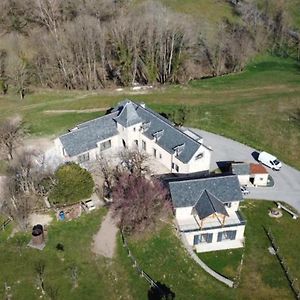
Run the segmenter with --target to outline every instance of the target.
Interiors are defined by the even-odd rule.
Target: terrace
[[[192,215],[188,218],[177,218],[177,222],[180,230],[182,232],[189,232],[203,230],[208,230],[227,227],[244,225],[246,224],[246,220],[245,218],[240,211],[237,211],[233,212],[228,212],[229,216],[225,218],[225,221],[223,225],[216,217],[212,216],[209,217],[204,220],[201,229],[200,225]]]

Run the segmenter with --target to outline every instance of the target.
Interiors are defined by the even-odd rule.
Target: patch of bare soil
[[[84,113],[99,112],[106,111],[111,107],[104,107],[102,108],[93,108],[89,109],[75,110],[47,110],[43,112],[46,114],[52,114],[69,113]]]
[[[93,239],[92,250],[93,253],[109,258],[111,258],[114,256],[116,245],[116,235],[118,231],[118,229],[112,217],[111,212],[112,211],[109,211],[101,225],[100,229],[96,234]]]
[[[44,137],[40,138],[28,138],[24,140],[23,145],[25,149],[31,150],[35,150],[39,152],[45,152],[49,149],[53,147],[53,143],[52,139]]]
[[[47,214],[43,214],[33,213],[29,216],[29,223],[32,227],[33,226],[37,224],[40,224],[44,226],[46,225],[46,226],[50,224],[51,223],[53,219],[51,215]]]

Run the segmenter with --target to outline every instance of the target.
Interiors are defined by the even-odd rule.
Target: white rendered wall
[[[243,247],[245,225],[241,225],[237,226],[233,226],[220,228],[210,230],[194,231],[195,232],[182,233],[185,235],[190,246],[192,246],[195,248],[196,252],[204,252],[221,250],[228,249],[238,248]],[[194,236],[197,235],[202,234],[206,234],[208,233],[212,233],[213,235],[212,243],[201,243],[194,246],[193,244],[194,242]],[[236,235],[235,240],[225,240],[218,242],[217,241],[218,233],[221,232],[225,231],[229,231],[230,230],[236,230]]]
[[[240,185],[247,185],[251,182],[249,182],[250,178],[250,175],[238,175],[238,178]]]
[[[267,186],[268,178],[268,174],[256,174],[255,173],[254,178],[253,184],[256,186]]]

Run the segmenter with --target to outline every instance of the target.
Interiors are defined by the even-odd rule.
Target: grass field
[[[18,234],[7,240],[1,238],[6,233],[0,232],[0,260],[1,267],[0,278],[0,298],[4,300],[4,283],[11,287],[12,299],[52,299],[118,299],[120,293],[129,296],[122,299],[130,299],[130,291],[126,290],[127,286],[126,277],[121,265],[116,266],[115,262],[109,261],[103,258],[97,258],[92,254],[90,249],[93,235],[98,229],[105,211],[101,210],[94,213],[80,217],[80,219],[63,223],[55,222],[49,229],[48,240],[46,248],[42,251],[26,247],[26,245],[29,240],[29,234]],[[37,274],[36,270],[37,265],[42,263],[45,267],[44,278],[45,289],[48,295],[40,297],[42,295],[41,290],[37,289]],[[71,268],[75,266],[78,271],[78,288],[73,288],[71,276]],[[64,244],[64,251],[60,251],[55,248],[58,243]],[[112,295],[108,298],[107,295]]]
[[[182,1],[180,0],[161,0],[161,2],[175,11],[186,14],[191,15],[200,21],[204,22],[208,22],[209,26],[213,26],[223,20],[227,20],[234,21],[238,18],[234,16],[233,10],[229,3],[225,1],[189,0]]]
[[[4,281],[10,286],[14,300],[40,299],[41,291],[36,288],[37,280],[36,266],[42,262],[45,266],[45,290],[52,295],[52,299],[129,299],[148,300],[149,287],[146,281],[136,273],[119,237],[116,257],[112,260],[96,257],[92,254],[90,249],[93,235],[99,228],[105,209],[83,216],[77,220],[66,222],[56,222],[48,228],[48,242],[46,247],[42,252],[25,246],[29,239],[29,234],[22,235],[18,234],[9,239],[1,237],[4,233],[0,231],[0,262],[1,266],[0,279],[0,297],[4,299]],[[269,243],[262,226],[271,229],[283,254],[292,274],[296,277],[300,277],[300,262],[298,258],[300,233],[299,222],[292,219],[290,215],[286,214],[280,219],[272,219],[266,214],[273,203],[264,201],[247,201],[242,204],[243,211],[247,218],[245,255],[239,288],[231,289],[218,282],[208,275],[191,260],[183,248],[173,229],[169,225],[165,225],[158,231],[141,238],[128,239],[132,253],[137,259],[142,268],[156,280],[165,285],[176,295],[176,299],[190,300],[213,299],[293,299],[287,280],[275,257],[268,253]],[[217,271],[229,277],[235,277],[241,256],[244,250],[240,249],[229,252],[215,252],[198,255]],[[72,266],[76,266],[78,270],[78,287],[72,287],[71,270]],[[62,243],[65,251],[60,251],[55,248],[58,243]]]
[[[246,228],[246,240],[245,257],[241,275],[241,281],[239,287],[235,289],[230,289],[217,282],[206,274],[189,259],[182,248],[180,242],[169,227],[165,227],[159,234],[145,240],[130,241],[131,250],[145,270],[157,280],[169,287],[176,295],[176,299],[289,299],[293,299],[293,295],[289,287],[288,282],[276,258],[268,252],[269,243],[262,226],[272,229],[273,233],[285,256],[291,271],[296,277],[300,277],[299,261],[296,262],[300,248],[298,241],[300,240],[299,222],[292,219],[289,215],[285,215],[280,219],[272,219],[267,215],[268,209],[273,206],[271,202],[260,201],[252,202],[247,201],[243,205],[243,210],[248,220]],[[235,277],[243,250],[243,249],[207,253],[198,255],[217,271],[231,278]],[[147,299],[145,295],[147,287],[142,279],[137,280],[136,274],[132,271],[129,280],[130,289],[135,293],[135,299]],[[295,232],[294,236],[286,239],[287,232]]]
[[[167,86],[141,94],[126,90],[119,92],[108,90],[96,92],[36,90],[25,98],[23,102],[18,99],[17,95],[0,96],[0,119],[17,113],[23,116],[31,135],[36,136],[48,136],[52,138],[78,123],[104,114],[105,109],[126,98],[138,101],[144,101],[152,108],[159,112],[169,112],[176,109],[181,105],[186,105],[191,108],[187,120],[187,125],[214,132],[229,137],[256,148],[272,152],[285,162],[300,169],[300,122],[293,118],[294,112],[300,108],[300,67],[298,63],[292,60],[265,56],[256,59],[248,66],[244,72],[206,80],[194,81],[184,86]],[[96,109],[103,109],[103,112],[65,112],[64,110]],[[57,110],[62,110],[60,114]]]

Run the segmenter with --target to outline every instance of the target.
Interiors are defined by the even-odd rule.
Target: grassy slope
[[[119,101],[125,98],[146,102],[149,106],[158,111],[165,112],[177,109],[179,105],[188,105],[192,108],[187,120],[187,125],[200,128],[224,135],[257,148],[272,152],[284,161],[300,169],[300,124],[294,121],[291,117],[294,111],[300,107],[300,69],[299,64],[291,60],[272,57],[261,57],[252,62],[244,72],[217,78],[195,81],[186,86],[172,86],[150,91],[146,94],[139,94],[126,90],[122,93],[111,91],[103,91],[96,93],[57,91],[37,91],[29,96],[22,102],[14,94],[4,97],[0,95],[0,119],[17,112],[23,116],[33,136],[49,135],[53,137],[80,122],[102,115],[104,112],[49,114],[47,110],[104,108],[114,105]]]
[[[165,227],[159,234],[144,240],[134,240],[130,242],[132,251],[143,268],[155,279],[168,286],[176,295],[176,299],[250,299],[293,299],[293,295],[283,272],[275,256],[270,255],[268,251],[269,243],[262,226],[270,227],[273,232],[290,267],[291,271],[296,277],[300,277],[298,254],[300,247],[296,241],[300,239],[300,224],[287,215],[280,219],[272,219],[266,214],[273,203],[261,201],[251,202],[247,201],[243,205],[243,210],[247,217],[245,256],[240,285],[237,289],[230,289],[219,283],[206,274],[187,257],[179,241],[171,228]],[[242,250],[233,250],[231,254],[224,252],[218,252],[199,254],[203,259],[218,271],[228,276],[236,274],[236,268],[240,261]],[[138,279],[137,275],[132,270],[129,274],[129,284],[136,299],[145,299],[148,287],[142,279]],[[287,232],[295,232],[293,238],[286,239]],[[128,259],[122,262],[129,267]]]
[[[120,266],[116,267],[115,263],[102,259],[96,259],[90,250],[93,234],[98,230],[104,210],[97,211],[99,212],[84,216],[77,220],[64,223],[57,222],[48,228],[49,238],[46,248],[42,251],[37,250],[26,247],[29,238],[29,234],[23,235],[17,235],[5,242],[1,238],[2,232],[0,232],[0,263],[1,267],[0,278],[0,299],[4,298],[3,291],[4,281],[11,287],[11,292],[14,299],[26,300],[31,299],[38,299],[41,293],[36,288],[36,281],[37,275],[35,271],[36,264],[40,261],[45,262],[45,286],[46,290],[53,289],[58,291],[58,297],[54,299],[107,299],[107,295],[112,295],[111,299],[117,299],[121,288],[124,290],[124,295],[129,295],[125,299],[131,299],[130,293],[127,289],[126,277],[122,274],[123,270]],[[70,269],[72,265],[78,266],[78,280],[79,284],[78,288],[73,289],[71,280]],[[58,242],[64,244],[64,252],[55,249]],[[21,248],[21,256],[19,251],[18,240],[23,242]],[[114,278],[120,278],[117,282]]]
[[[174,10],[179,12],[191,15],[199,19],[203,20],[212,24],[217,24],[220,20],[225,19],[234,20],[235,18],[231,7],[229,3],[225,1],[189,0],[182,1],[180,0],[161,0],[162,3]]]
[[[285,12],[289,26],[297,30],[300,30],[300,16],[299,12],[300,8],[300,0],[284,0],[270,1],[268,2],[264,0],[250,0],[250,2],[256,3],[260,9],[265,10],[266,8],[266,3],[268,3],[268,10],[274,13],[275,11],[275,7],[280,6],[280,5],[285,8]]]
[[[90,250],[93,235],[99,227],[104,209],[76,220],[64,223],[56,222],[48,228],[49,240],[46,247],[42,252],[25,247],[30,235],[17,235],[13,238],[6,240],[1,232],[0,241],[0,285],[8,284],[15,299],[39,299],[40,291],[36,289],[36,278],[35,265],[40,261],[45,262],[45,290],[53,289],[58,291],[58,299],[148,299],[149,286],[135,271],[129,258],[119,239],[116,258],[112,261],[95,257]],[[268,249],[269,243],[263,230],[262,225],[270,227],[290,268],[295,277],[299,277],[300,263],[298,259],[300,232],[299,223],[286,214],[280,219],[271,219],[267,214],[272,202],[247,201],[242,206],[247,219],[245,256],[240,285],[237,289],[230,289],[210,277],[188,257],[174,231],[169,225],[142,240],[131,239],[129,243],[133,254],[137,259],[142,268],[156,280],[170,288],[175,294],[177,299],[279,299],[293,299],[288,283],[275,257],[269,254]],[[237,267],[240,260],[241,250],[235,250],[228,263],[226,253],[210,253],[200,256],[219,272],[235,276]],[[72,288],[70,268],[73,264],[78,267],[79,285],[76,289]],[[56,250],[57,243],[62,243],[64,247],[64,252]],[[0,298],[4,297],[4,291],[0,288]],[[21,242],[21,256],[19,250],[18,241]]]

